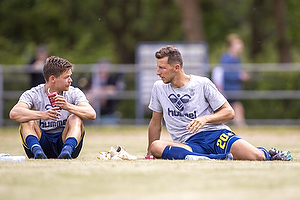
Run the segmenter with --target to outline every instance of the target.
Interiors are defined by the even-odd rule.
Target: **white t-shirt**
[[[163,113],[163,117],[167,128],[174,142],[184,142],[193,134],[188,132],[187,127],[190,122],[194,119],[201,116],[212,114],[222,106],[227,101],[224,96],[220,93],[212,82],[208,78],[192,75],[191,76],[190,81],[184,86],[180,88],[175,88],[170,84],[164,84],[162,80],[156,81],[153,86],[150,103],[148,107],[153,111],[160,113]],[[208,123],[201,128],[199,132],[204,131],[208,131],[224,129],[230,130],[230,128],[223,124],[216,124]]]
[[[29,109],[31,109],[39,111],[43,111],[47,110],[51,108],[51,105],[45,90],[45,84],[41,84],[35,87],[34,87],[29,90],[25,91],[19,98],[19,102],[23,102],[27,104],[29,107]],[[66,124],[67,119],[71,113],[65,110],[61,110],[60,113],[62,114],[58,120],[57,121],[51,120],[37,120],[37,122],[41,129],[46,133],[50,133],[61,132],[64,128]],[[71,86],[70,86],[68,91],[63,91],[60,95],[64,96],[66,100],[68,103],[76,105],[81,102],[88,102],[85,95],[79,88],[75,88]]]
[[[224,69],[220,66],[215,67],[212,71],[212,75],[211,78],[214,83],[218,86],[222,86],[220,87],[224,88]]]

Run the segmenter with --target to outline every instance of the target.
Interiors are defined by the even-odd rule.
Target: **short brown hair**
[[[74,66],[74,65],[65,59],[56,56],[52,56],[47,58],[45,64],[44,63],[43,73],[45,81],[47,82],[52,75],[57,78],[58,77],[63,73],[70,69],[73,70]]]
[[[183,64],[183,60],[182,56],[180,52],[176,47],[169,45],[167,46],[162,48],[154,54],[157,59],[165,58],[163,57],[168,57],[168,64],[179,64],[182,68]]]

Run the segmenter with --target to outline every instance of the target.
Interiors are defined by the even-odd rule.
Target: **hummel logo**
[[[175,94],[170,94],[168,97],[170,100],[175,106],[179,111],[183,111],[184,107],[184,103],[190,102],[189,101],[191,98],[191,96],[187,94],[186,94],[181,97],[180,96],[182,95],[178,94],[177,93],[177,97]]]

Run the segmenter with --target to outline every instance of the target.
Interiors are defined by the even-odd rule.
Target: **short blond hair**
[[[226,38],[226,42],[228,47],[231,46],[232,42],[235,40],[241,40],[240,36],[237,34],[232,33],[232,34],[227,35]]]

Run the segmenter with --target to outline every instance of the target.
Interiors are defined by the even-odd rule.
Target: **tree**
[[[265,33],[264,26],[265,21],[264,20],[266,14],[265,9],[265,2],[260,0],[253,0],[253,9],[251,9],[251,11],[249,15],[250,26],[251,30],[251,41],[249,47],[250,45],[250,55],[251,59],[255,59],[256,55],[257,55],[262,52],[263,48],[263,45],[266,37],[264,33]]]
[[[280,58],[280,62],[291,62],[291,48],[298,52],[300,38],[298,33],[300,25],[299,21],[298,0],[276,0],[272,1],[250,0],[246,1],[234,0],[229,1],[217,0],[146,0],[139,1],[133,0],[126,1],[122,0],[85,1],[77,0],[0,0],[0,61],[4,64],[21,64],[27,62],[28,52],[33,51],[36,45],[40,43],[48,43],[51,53],[67,58],[76,63],[90,63],[95,62],[101,57],[108,57],[115,63],[134,63],[135,46],[142,41],[192,41],[203,40],[208,43],[210,54],[216,60],[221,50],[220,45],[224,46],[224,39],[227,34],[234,32],[240,34],[245,42],[252,45],[251,49],[251,59],[245,58],[251,62],[255,61],[254,57],[263,62],[276,62],[275,54],[277,49],[272,46],[277,40]],[[299,62],[299,57],[295,56],[294,60]]]
[[[173,0],[166,0],[162,1],[158,0],[142,1],[131,0],[125,1],[122,0],[108,1],[99,2],[98,14],[101,15],[101,21],[110,34],[105,36],[114,44],[114,49],[120,63],[134,63],[134,58],[135,48],[138,43],[144,41],[163,41],[178,40],[181,36],[182,31],[178,27],[177,25],[180,19],[178,15],[178,8],[174,5]]]
[[[286,33],[287,29],[286,20],[286,1],[284,0],[272,0],[273,4],[275,19],[276,28],[278,39],[279,63],[287,63],[291,62],[290,44],[289,43]]]
[[[202,13],[200,5],[197,0],[187,0],[189,1],[183,0],[175,0],[175,1],[179,6],[181,11],[182,21],[182,25],[185,35],[185,37],[187,41],[203,41],[205,40],[205,36],[203,27],[204,27],[202,19]]]

